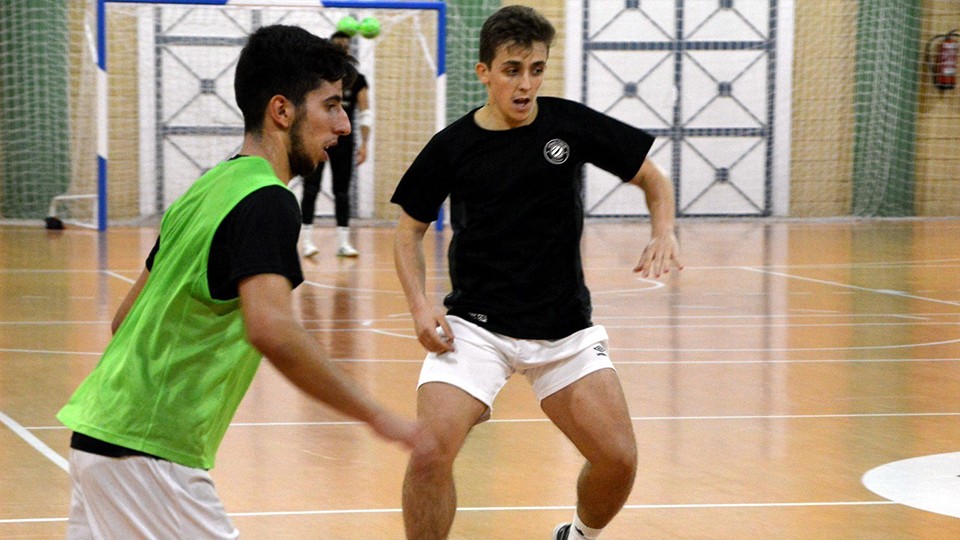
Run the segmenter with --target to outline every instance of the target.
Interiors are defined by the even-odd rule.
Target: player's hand
[[[389,441],[398,443],[405,448],[420,453],[430,453],[436,448],[436,441],[419,421],[412,421],[388,411],[382,411],[370,421],[370,426],[377,435]]]
[[[651,239],[645,248],[638,263],[632,272],[639,273],[645,278],[651,276],[658,278],[664,274],[669,273],[671,266],[681,271],[683,266],[679,258],[679,243],[676,235],[671,232],[670,234],[657,236]]]
[[[356,155],[356,159],[355,163],[357,167],[362,164],[366,161],[367,157],[367,146],[365,142],[358,147]]]
[[[431,352],[439,354],[454,351],[454,335],[452,330],[447,322],[445,317],[441,314],[430,313],[420,317],[415,316],[415,326],[418,340],[424,348]]]

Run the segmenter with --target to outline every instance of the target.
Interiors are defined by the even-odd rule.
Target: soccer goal
[[[352,53],[371,85],[371,106],[377,119],[365,164],[356,170],[354,215],[375,218],[387,213],[393,185],[433,133],[445,125],[445,4],[431,1],[403,2],[324,0],[165,0],[93,0],[80,6],[70,1],[62,22],[69,30],[63,40],[70,51],[60,83],[66,88],[63,105],[68,118],[57,142],[64,160],[60,189],[49,188],[48,215],[103,231],[111,224],[140,223],[156,218],[206,170],[237,153],[242,141],[243,121],[233,96],[233,73],[246,36],[260,26],[279,23],[299,26],[327,38],[347,15],[357,20],[372,17],[380,23],[380,33],[372,38],[354,37]],[[318,215],[333,214],[332,197],[318,199]],[[324,181],[323,191],[330,192],[330,182]]]

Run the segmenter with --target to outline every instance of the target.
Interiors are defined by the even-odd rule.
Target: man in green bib
[[[240,154],[205,173],[165,212],[156,244],[147,259],[145,268],[120,306],[111,325],[114,335],[94,371],[86,378],[57,417],[72,430],[70,465],[73,488],[67,538],[236,538],[238,533],[231,523],[208,474],[228,425],[264,357],[301,390],[336,410],[369,425],[376,434],[415,451],[428,443],[419,425],[383,408],[330,362],[321,348],[296,319],[292,305],[292,289],[304,281],[297,251],[300,222],[298,201],[287,185],[295,175],[309,175],[341,136],[350,133],[350,123],[341,105],[343,87],[357,75],[346,54],[327,41],[295,26],[265,26],[251,35],[238,60],[235,78],[236,99],[245,121],[245,134]]]

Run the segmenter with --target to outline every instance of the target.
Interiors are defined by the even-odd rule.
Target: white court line
[[[624,319],[629,320],[644,320],[648,319],[657,320],[662,319],[673,320],[696,319],[771,319],[794,318],[798,319],[805,318],[885,318],[928,319],[934,317],[953,317],[960,316],[960,313],[920,313],[906,314],[884,313],[833,313],[788,313],[766,314],[690,315],[643,315],[639,314],[623,315],[598,315],[593,319],[602,320]],[[729,309],[724,306],[716,309]]]
[[[932,412],[930,413],[857,413],[831,414],[757,415],[714,415],[692,416],[658,416],[630,417],[633,422],[662,421],[697,421],[714,420],[719,421],[742,420],[790,420],[852,418],[891,418],[914,417],[960,417],[960,412]],[[529,419],[492,419],[484,423],[534,423],[551,422],[546,418],[533,418]]]
[[[660,329],[665,328],[688,329],[747,328],[778,328],[845,327],[906,326],[914,327],[921,326],[960,326],[960,321],[930,321],[926,318],[919,321],[843,323],[775,323],[753,324],[642,324],[618,325],[603,324],[606,329]],[[361,327],[351,328],[307,328],[311,332],[370,332],[399,337],[414,337],[414,336],[395,333],[409,329],[405,326],[401,328],[372,328],[373,321],[360,321]],[[107,320],[100,321],[0,321],[0,326],[48,326],[71,325],[106,325],[112,322]],[[340,323],[344,321],[329,320],[331,321],[313,321],[320,322]]]
[[[879,364],[890,363],[935,363],[960,362],[960,358],[920,358],[898,359],[854,359],[843,358],[839,359],[792,359],[772,360],[768,359],[742,360],[692,360],[670,361],[642,360],[613,360],[614,366],[629,365],[653,365],[669,367],[688,365],[722,365],[745,364],[751,365],[762,364],[827,364],[850,363],[875,363]],[[618,349],[610,348],[609,350],[615,353]]]
[[[949,301],[913,295],[900,291],[884,289],[877,289],[857,286],[848,284],[798,276],[790,274],[749,267],[739,267],[743,270],[771,275],[804,281],[868,292],[918,300],[960,307],[960,302]]]
[[[757,348],[653,348],[611,348],[611,351],[656,352],[666,353],[687,352],[707,352],[712,353],[735,352],[776,352],[799,351],[845,351],[868,350],[886,350],[925,347],[960,343],[960,338],[951,340],[893,345],[854,346],[834,347],[805,347],[773,348],[769,347]]]
[[[0,352],[34,354],[51,355],[85,355],[98,356],[102,355],[102,352],[65,351],[46,350],[26,349],[20,349],[0,348]]]
[[[808,507],[836,507],[888,505],[899,504],[893,501],[880,500],[876,501],[836,501],[765,503],[700,503],[678,504],[625,504],[623,510],[707,509],[744,508],[785,508]],[[324,515],[391,514],[402,513],[401,508],[368,508],[359,509],[284,511],[250,512],[228,512],[229,517],[270,517]],[[576,509],[574,505],[561,505],[557,506],[510,506],[488,507],[458,507],[457,512],[559,511]],[[68,518],[27,518],[23,519],[0,519],[0,524],[12,524],[65,522]]]
[[[823,312],[817,313],[744,314],[724,315],[646,315],[639,314],[623,315],[597,315],[592,318],[597,321],[616,320],[719,320],[754,319],[795,319],[812,318],[817,319],[840,318],[854,319],[871,318],[901,319],[926,321],[938,317],[960,317],[960,313],[927,313],[905,314],[883,313],[849,313]],[[398,323],[397,318],[409,318],[408,312],[379,318],[348,319],[338,318],[299,319],[303,324],[336,323],[359,323],[369,330],[372,324],[380,322]],[[0,325],[58,325],[87,324],[109,324],[111,320],[49,320],[47,321],[0,321]],[[897,324],[895,323],[836,323],[829,326],[843,325],[847,326],[877,324]],[[673,324],[669,327],[685,328],[698,326]],[[659,327],[634,325],[625,328],[636,328]],[[933,322],[930,324],[960,324],[959,320],[957,323],[943,322]],[[712,307],[708,309],[729,309],[725,307]],[[405,329],[408,321],[401,321]],[[768,325],[756,324],[755,328]],[[794,326],[804,326],[804,322]]]
[[[677,504],[628,504],[623,506],[623,510],[693,509],[732,508],[808,507],[889,505],[898,503],[887,500],[877,501],[849,501],[815,502],[757,503],[699,503]],[[401,513],[401,508],[386,508],[382,509],[356,509],[278,512],[258,512],[228,513],[232,517],[256,517],[302,515],[366,514],[375,513]],[[485,507],[457,507],[457,512],[493,512],[516,511],[542,511],[571,510],[577,507],[573,505],[559,505],[557,506],[507,506]]]
[[[607,329],[659,329],[664,328],[687,329],[747,328],[804,328],[827,327],[833,328],[840,327],[865,327],[888,326],[900,327],[907,326],[912,328],[920,326],[960,326],[960,321],[932,321],[925,320],[921,321],[875,322],[849,323],[777,323],[755,324],[685,324],[681,325],[671,324],[618,325],[602,325]]]
[[[314,281],[306,280],[303,283],[307,285],[322,289],[370,293],[379,293],[386,294],[403,295],[402,290],[393,290],[371,289],[348,287],[344,287],[332,285],[326,285]]]
[[[22,439],[63,470],[68,472],[69,468],[67,460],[55,452],[48,446],[22,426],[4,413],[0,412],[0,421],[4,424]]]
[[[102,321],[95,320],[93,321],[0,321],[0,326],[49,326],[72,325],[101,325],[110,324],[111,321],[102,320]]]
[[[113,271],[106,270],[102,272],[109,276],[117,278],[131,284],[135,283],[136,281],[135,279],[131,279],[124,276]]]
[[[376,334],[388,336],[392,337],[396,337],[408,339],[417,339],[416,336],[383,330],[377,329],[367,328],[369,329],[364,329]]]
[[[613,364],[622,366],[637,365],[674,366],[691,365],[772,364],[820,364],[843,363],[921,363],[959,362],[960,358],[838,358],[813,358],[811,359],[744,359],[728,360],[724,359],[708,360],[630,360],[616,359]],[[330,361],[341,363],[394,364],[418,364],[424,362],[422,357],[406,359],[348,358],[334,358]],[[102,352],[65,351],[0,348],[0,354],[5,352],[46,355],[102,356]],[[639,350],[648,351],[653,349],[636,349],[612,347],[608,350],[614,353],[627,352]],[[371,330],[372,332],[412,339],[416,337],[399,334],[391,334],[383,331]],[[664,351],[671,351],[674,349],[664,349]]]
[[[806,414],[759,415],[702,415],[680,416],[635,416],[630,419],[635,422],[694,421],[726,421],[749,420],[790,420],[868,418],[953,417],[960,417],[960,412],[927,412],[925,413],[852,413]],[[318,421],[316,422],[245,422],[231,423],[230,428],[257,427],[315,427],[364,426],[364,422],[354,421]],[[540,418],[492,419],[483,423],[487,424],[534,423],[547,423],[551,421],[547,418]],[[64,430],[69,428],[62,426],[40,426],[22,429],[34,431],[47,430]]]

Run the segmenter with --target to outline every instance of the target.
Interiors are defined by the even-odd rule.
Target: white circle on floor
[[[897,503],[927,511],[960,518],[960,452],[911,458],[882,465],[867,472],[862,479],[864,486],[878,495]]]

